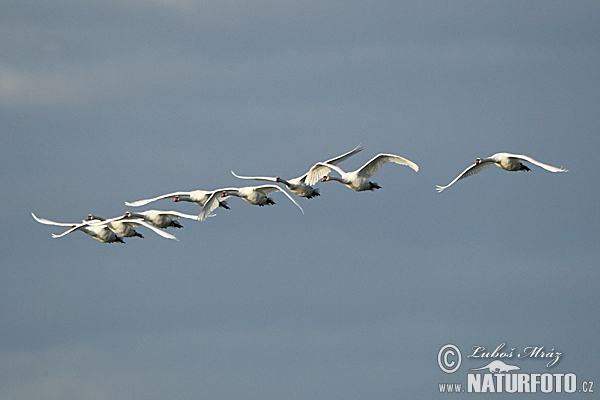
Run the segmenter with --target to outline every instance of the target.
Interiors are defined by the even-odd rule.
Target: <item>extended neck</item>
[[[327,180],[330,180],[337,181],[343,184],[347,185],[348,183],[348,182],[341,178],[336,176],[327,176]]]

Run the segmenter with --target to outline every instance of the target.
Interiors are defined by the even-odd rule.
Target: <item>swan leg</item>
[[[183,228],[183,224],[182,226],[178,221],[174,220],[172,220],[170,225],[169,226],[180,229]]]
[[[133,236],[136,237],[144,238],[144,236],[143,235],[136,231],[134,231]]]
[[[230,210],[230,208],[231,207],[227,206],[227,202],[223,201],[222,201],[220,202],[219,203],[219,207],[226,208],[224,209]]]
[[[380,187],[377,183],[371,182],[370,183],[371,188],[370,190],[372,191],[376,189],[381,189],[381,185]]]
[[[269,205],[274,205],[275,203],[271,198],[267,197],[265,197],[265,201],[262,205],[261,203],[260,206],[264,206],[266,205],[271,206]]]
[[[526,171],[526,172],[530,171],[530,168],[529,168],[525,165],[521,163],[520,164],[520,170]]]

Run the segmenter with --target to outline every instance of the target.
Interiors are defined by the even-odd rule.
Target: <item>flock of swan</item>
[[[66,231],[60,234],[52,234],[52,238],[59,238],[75,231],[81,231],[104,243],[125,243],[122,238],[129,237],[143,237],[135,228],[142,226],[165,238],[178,240],[175,236],[163,230],[169,227],[182,228],[178,220],[182,218],[202,221],[214,216],[213,211],[219,207],[230,209],[226,200],[230,196],[238,197],[253,205],[262,206],[269,206],[276,203],[268,195],[275,192],[282,192],[304,213],[302,207],[281,187],[274,183],[283,184],[292,194],[309,199],[320,196],[319,189],[312,186],[318,182],[337,181],[355,191],[371,191],[382,188],[370,179],[382,166],[389,162],[407,166],[417,172],[420,168],[413,162],[398,155],[382,153],[378,154],[357,170],[348,173],[336,165],[363,150],[360,145],[352,150],[334,158],[314,164],[306,173],[299,177],[287,180],[280,177],[252,176],[241,176],[231,171],[234,176],[240,179],[273,182],[261,186],[231,187],[209,191],[201,190],[175,192],[132,202],[124,202],[129,207],[139,207],[159,200],[172,198],[174,202],[185,201],[194,203],[202,208],[197,216],[174,211],[149,210],[141,212],[127,212],[122,216],[106,219],[91,214],[84,220],[79,223],[61,223],[38,217],[32,212],[33,219],[42,224],[69,227]],[[460,180],[475,174],[493,165],[508,171],[531,171],[522,161],[530,163],[552,172],[567,172],[568,170],[551,166],[535,160],[528,156],[505,153],[498,153],[486,158],[479,158],[446,186],[437,186],[436,191],[441,192]],[[339,176],[329,176],[332,171],[336,172]]]

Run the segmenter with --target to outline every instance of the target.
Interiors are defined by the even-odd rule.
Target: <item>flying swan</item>
[[[304,213],[302,208],[286,191],[275,185],[262,185],[260,186],[250,186],[239,188],[232,187],[230,188],[224,188],[216,190],[203,207],[198,216],[198,220],[203,221],[210,216],[212,211],[218,207],[218,202],[220,197],[235,196],[241,198],[252,205],[265,206],[269,206],[276,203],[270,198],[267,195],[274,192],[282,192]]]
[[[351,172],[346,172],[335,165],[320,162],[315,164],[309,171],[306,180],[308,184],[313,184],[319,180],[324,182],[332,180],[340,182],[355,191],[364,191],[368,190],[373,191],[381,188],[378,184],[370,181],[369,178],[379,170],[379,169],[388,162],[392,162],[398,164],[408,166],[416,172],[420,169],[415,163],[402,157],[397,155],[380,153],[374,157],[359,169]],[[332,176],[327,175],[333,170],[340,174],[340,177]]]
[[[466,168],[465,170],[446,186],[436,185],[436,191],[441,192],[455,183],[460,180],[480,172],[485,169],[494,165],[507,171],[530,171],[530,168],[520,162],[520,160],[528,162],[552,172],[568,172],[568,169],[554,167],[540,162],[530,157],[523,155],[518,155],[507,153],[498,153],[486,158],[477,158],[475,163]]]
[[[87,234],[97,240],[103,243],[112,243],[116,242],[121,243],[125,243],[109,226],[109,224],[114,224],[126,217],[122,216],[104,220],[92,219],[84,221],[80,223],[61,223],[38,217],[33,213],[31,213],[34,219],[38,222],[43,224],[59,226],[66,226],[70,228],[61,234],[52,234],[52,238],[60,238],[72,232],[79,230]],[[178,240],[175,236],[159,230],[142,220],[138,219],[134,219],[130,222],[147,227],[163,237],[171,239]]]

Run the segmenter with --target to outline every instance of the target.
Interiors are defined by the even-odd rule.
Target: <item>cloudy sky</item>
[[[48,1],[8,0],[0,13],[1,229],[0,238],[0,386],[3,399],[356,399],[441,398],[438,382],[466,382],[467,371],[490,361],[466,357],[474,346],[515,348],[516,353],[531,345],[562,353],[559,363],[549,368],[543,359],[504,359],[528,373],[576,373],[578,380],[600,380],[596,347],[600,333],[598,243],[600,185],[594,166],[600,147],[600,3],[592,1],[427,2],[423,1],[214,1],[168,0]],[[259,208],[232,197],[230,207],[204,222],[184,220],[174,242],[140,227],[145,239],[128,238],[125,245],[100,243],[80,232],[53,239],[63,229],[36,223],[29,213],[56,221],[76,223],[91,213],[110,218],[129,210],[124,203],[175,191],[248,185],[229,173],[296,178],[317,162],[342,154],[361,143],[365,149],[339,166],[353,171],[379,152],[399,154],[419,164],[420,172],[388,163],[373,178],[383,189],[359,194],[336,182],[318,183],[322,196],[311,200],[296,197],[305,215],[280,193],[272,196],[277,205]],[[438,194],[434,186],[446,184],[477,158],[503,151],[525,155],[570,171],[554,174],[532,165],[529,173],[509,173],[493,167]],[[442,372],[436,359],[439,349],[450,342],[464,354],[460,370],[451,375]],[[198,213],[199,206],[163,200],[141,208]]]

